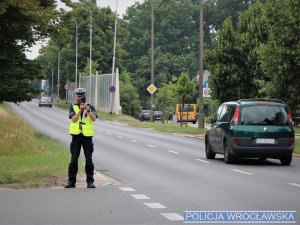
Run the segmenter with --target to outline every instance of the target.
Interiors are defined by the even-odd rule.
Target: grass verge
[[[26,123],[14,115],[5,104],[0,104],[0,186],[4,187],[21,188],[34,188],[43,187],[57,183],[67,179],[67,170],[70,157],[69,151],[54,142],[54,141],[38,132],[31,127]],[[82,172],[83,166],[79,164]]]

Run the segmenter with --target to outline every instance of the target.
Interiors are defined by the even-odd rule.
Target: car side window
[[[228,106],[228,121],[226,122],[231,122],[232,119],[234,115],[236,108],[237,107],[233,105],[229,105],[231,106]]]
[[[219,122],[228,122],[228,105],[224,105],[222,110],[220,116]]]
[[[219,120],[221,112],[222,112],[223,105],[221,105],[216,112],[214,117],[213,121],[216,122]]]

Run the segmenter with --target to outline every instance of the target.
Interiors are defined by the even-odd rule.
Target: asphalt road
[[[253,159],[243,160],[237,164],[231,165],[225,164],[221,155],[217,155],[216,160],[209,160],[205,159],[204,142],[201,140],[129,127],[123,123],[104,121],[98,119],[95,124],[95,150],[93,156],[95,167],[107,175],[119,181],[120,184],[97,188],[92,192],[84,188],[73,190],[58,189],[30,190],[0,190],[0,224],[116,224],[183,224],[183,212],[189,210],[199,210],[203,211],[216,210],[294,210],[300,213],[300,159],[294,158],[291,166],[281,166],[279,160],[268,160],[264,162]],[[27,103],[23,103],[18,106],[10,104],[13,110],[40,131],[56,140],[67,147],[71,139],[68,133],[68,111],[57,107],[49,108],[39,108],[36,101]],[[38,211],[31,211],[26,218],[27,212],[24,207],[18,207],[21,216],[17,217],[10,211],[19,201],[28,203],[34,202],[32,207]],[[95,200],[91,202],[92,214],[86,211],[89,207],[89,200]],[[71,206],[75,206],[75,218],[71,218],[73,212]],[[56,219],[51,223],[49,215],[53,215]],[[62,204],[58,204],[63,197],[65,199]],[[36,196],[40,196],[44,200],[40,201]],[[21,218],[29,219],[21,223]],[[50,209],[50,214],[44,212]]]

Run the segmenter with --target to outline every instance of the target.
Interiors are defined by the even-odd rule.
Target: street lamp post
[[[117,26],[117,2],[118,4],[117,0],[116,0],[116,4],[115,17],[114,36],[114,40],[113,51],[113,56],[112,71],[111,86],[115,85],[114,84],[114,80],[115,66],[115,60],[116,46],[116,42]],[[110,97],[110,114],[112,114],[113,103],[112,102],[113,97],[113,93],[111,90]]]
[[[199,0],[199,12],[200,16],[199,35],[199,104],[198,123],[198,128],[204,128],[204,122],[203,103],[203,54],[204,56],[203,51],[203,7],[204,3],[203,0]]]
[[[78,28],[77,23],[75,19],[71,19],[74,21],[76,28],[76,62],[75,77],[75,88],[78,88],[78,79],[77,81],[78,69],[77,67],[78,63]]]
[[[92,11],[90,7],[87,4],[79,2],[78,3],[83,5],[87,7],[89,9],[90,15],[90,55],[89,74],[90,78],[89,85],[89,92],[90,90],[89,98],[89,102],[91,102],[91,93],[92,89],[91,91],[92,85]]]

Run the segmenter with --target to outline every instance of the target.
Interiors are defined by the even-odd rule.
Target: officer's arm
[[[76,121],[77,123],[77,121],[79,118],[81,114],[81,110],[80,110],[76,113],[78,114],[75,114],[71,119],[73,120],[71,121],[75,123]]]
[[[91,111],[90,110],[89,115],[92,121],[95,121],[96,119],[96,115]]]

